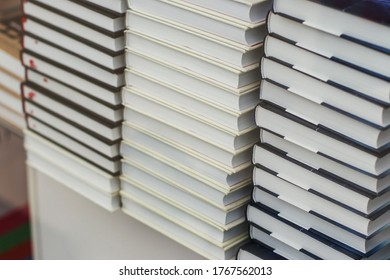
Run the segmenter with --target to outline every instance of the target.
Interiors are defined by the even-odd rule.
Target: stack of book
[[[243,1],[223,0],[216,1],[130,0],[127,14],[126,49],[126,86],[123,91],[124,112],[123,139],[121,147],[122,162],[121,193],[124,212],[190,248],[207,258],[216,259],[229,259],[234,258],[239,246],[248,239],[245,211],[251,192],[251,175],[252,171],[251,156],[253,144],[259,140],[259,132],[254,120],[254,109],[257,104],[260,78],[259,61],[263,52],[262,43],[266,33],[265,18],[271,6],[271,1]]]
[[[122,108],[121,103],[121,89],[124,84],[124,46],[125,2],[120,0],[110,1],[37,0],[24,1],[23,44],[22,61],[26,68],[26,81],[22,87],[23,104],[29,129],[26,133],[25,145],[28,151],[28,163],[32,166],[62,182],[67,186],[112,212],[120,207],[119,190],[119,177],[120,167],[119,144],[121,137]]]
[[[21,33],[20,18],[22,13],[20,2],[18,1],[7,0],[0,3],[0,121],[21,134],[22,129],[25,127],[21,100],[20,85],[24,77],[24,69],[20,61],[20,55],[21,43],[20,45]]]
[[[261,129],[261,143],[254,147],[253,160],[255,164],[253,200],[246,213],[251,226],[250,230],[251,238],[262,243],[273,253],[288,259],[386,259],[390,257],[390,129],[390,55],[390,5],[388,1],[328,1],[306,0],[275,0],[273,10],[268,17],[268,29],[270,34],[265,41],[265,57],[261,60],[262,80],[260,92],[261,103],[256,109],[256,123]],[[244,248],[240,253],[247,258],[251,251]]]

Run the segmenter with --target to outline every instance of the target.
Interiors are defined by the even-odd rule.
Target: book
[[[323,172],[327,172],[350,185],[354,185],[358,189],[363,189],[373,195],[377,195],[389,191],[390,183],[390,172],[386,172],[381,176],[375,176],[344,164],[339,161],[330,159],[325,155],[305,148],[292,142],[285,138],[270,131],[265,130],[261,130],[260,135],[261,142],[271,145],[278,149],[286,152],[286,156],[306,164],[317,170],[322,170]],[[256,154],[257,150],[255,147],[253,152],[253,161],[256,162],[260,160],[260,155]]]
[[[307,121],[315,125],[320,125],[345,137],[376,149],[385,146],[390,143],[390,126],[386,128],[377,127],[345,115],[320,104],[313,102],[294,93],[285,88],[281,87],[269,80],[263,80],[260,89],[260,98],[280,107],[286,111]]]
[[[219,166],[196,155],[187,151],[163,142],[133,128],[126,127],[126,135],[132,137],[127,137],[121,144],[121,155],[126,158],[132,158],[141,161],[144,154],[172,163],[179,169],[189,171],[191,175],[199,176],[216,185],[220,185],[224,189],[230,189],[230,186],[241,185],[247,185],[250,179],[251,171],[250,165],[246,165],[239,167],[234,170],[227,170],[223,169]]]
[[[390,196],[390,192],[386,192],[380,195],[373,195],[346,183],[320,170],[314,170],[309,166],[303,163],[294,160],[286,156],[284,151],[280,151],[269,145],[263,143],[256,146],[256,154],[261,156],[256,158],[260,160],[255,164],[259,164],[277,173],[279,177],[283,178],[300,187],[306,190],[317,193],[325,198],[333,201],[348,209],[357,213],[365,217],[372,217],[386,210],[390,205],[389,200]]]
[[[126,190],[121,190],[122,199],[125,200],[129,197],[133,200],[138,201],[146,208],[158,214],[176,222],[179,223],[195,234],[204,239],[217,246],[226,246],[233,243],[238,239],[241,239],[248,236],[247,231],[247,225],[242,218],[242,223],[228,229],[220,228],[206,220],[202,217],[175,203],[172,203],[159,193],[154,193],[147,189],[142,188],[144,185],[132,180],[125,180],[124,183]],[[127,205],[125,201],[123,205]]]
[[[248,201],[252,190],[252,186],[248,184],[246,185],[239,185],[228,190],[224,189],[220,189],[213,186],[178,169],[156,158],[145,154],[144,161],[134,161],[132,158],[126,157],[122,161],[122,176],[131,178],[130,174],[127,171],[127,167],[130,165],[151,175],[166,183],[210,204],[220,209],[227,210],[235,205],[239,205]]]
[[[220,167],[228,172],[244,166],[249,166],[251,157],[252,145],[232,152],[222,149],[218,146],[212,144],[199,138],[194,135],[179,130],[167,123],[162,122],[156,118],[151,118],[135,111],[129,111],[127,115],[129,119],[123,122],[122,137],[126,140],[131,140],[131,136],[127,134],[128,130],[127,127],[132,128],[142,132],[173,146],[203,159]]]
[[[47,139],[60,146],[69,152],[72,153],[90,163],[100,168],[104,171],[114,176],[119,174],[120,168],[120,157],[111,158],[106,156],[98,151],[92,149],[87,145],[77,140],[70,136],[65,134],[58,130],[45,124],[37,119],[27,116],[27,124],[28,128],[38,134]]]
[[[254,113],[254,108],[237,112],[233,112],[220,107],[214,106],[214,104],[187,94],[187,92],[165,84],[162,84],[155,80],[131,73],[127,73],[131,82],[131,86],[123,89],[122,94],[123,103],[131,104],[131,96],[134,89],[142,91],[143,95],[170,105],[182,108],[184,110],[188,113],[213,123],[213,124],[222,128],[240,133],[240,131],[246,131],[251,128],[255,128]]]
[[[258,99],[259,81],[247,86],[237,89],[215,81],[207,77],[199,75],[186,69],[165,61],[157,60],[149,56],[146,56],[139,52],[126,51],[127,61],[131,61],[131,69],[126,69],[126,85],[131,86],[131,82],[132,73],[136,71],[144,76],[149,78],[179,89],[186,92],[190,95],[214,104],[218,106],[234,112],[253,109],[255,103],[258,103]]]
[[[316,232],[330,241],[341,244],[345,247],[347,247],[352,251],[358,251],[363,256],[370,255],[389,242],[390,228],[388,226],[382,229],[377,233],[371,236],[367,237],[357,234],[352,230],[330,222],[306,210],[293,205],[284,200],[284,196],[280,196],[276,193],[271,192],[266,188],[259,186],[255,186],[253,193],[253,200],[255,203],[263,205],[276,211],[286,219],[293,223],[298,224],[310,231]]]
[[[109,0],[111,1],[103,0],[85,0],[96,5],[98,5],[110,10],[114,11],[118,13],[122,13],[126,12],[127,8],[127,4],[126,1],[120,0]]]
[[[103,154],[109,157],[115,157],[119,155],[119,145],[120,139],[113,141],[108,140],[101,136],[96,132],[70,121],[65,119],[58,115],[52,113],[42,107],[40,107],[26,100],[23,104],[25,111],[27,115],[32,116],[50,126],[56,128],[60,130],[65,134],[70,135],[77,140],[86,144],[90,147],[101,152]]]
[[[50,176],[54,175],[61,176],[60,181],[73,189],[82,190],[94,190],[94,193],[102,195],[108,198],[110,202],[116,202],[119,207],[119,197],[117,197],[119,189],[119,178],[108,174],[95,166],[90,164],[56,145],[33,132],[26,130],[25,133],[25,140],[24,144],[28,154],[27,156],[29,161],[29,154],[33,154],[37,155],[45,161],[41,164],[47,163],[39,169],[39,170]],[[78,184],[72,185],[72,179],[77,179]],[[51,165],[56,172],[50,172],[50,167]],[[93,193],[90,197],[87,193],[86,197],[93,199]],[[80,184],[80,188],[76,187]]]
[[[23,112],[20,95],[12,92],[5,88],[4,89],[0,83],[0,104],[4,106],[4,107],[8,107],[11,110],[20,114],[21,116],[23,113]],[[1,77],[1,72],[0,75]]]
[[[99,28],[94,25],[70,16],[69,14],[63,14],[58,10],[54,10],[45,4],[32,0],[23,3],[24,16],[35,20],[39,19],[62,30],[67,34],[71,33],[78,37],[91,42],[111,51],[116,52],[123,50],[124,46],[124,38],[123,31],[112,32]]]
[[[384,66],[390,63],[390,57],[386,54],[375,49],[370,48],[364,45],[358,44],[323,31],[311,27],[303,24],[299,21],[294,20],[283,16],[279,14],[270,13],[268,17],[267,25],[269,33],[278,35],[301,47],[319,54],[331,59],[376,76],[390,82],[390,70]]]
[[[156,59],[171,62],[179,67],[188,69],[193,72],[232,87],[239,88],[253,83],[257,81],[260,74],[259,66],[255,64],[242,68],[236,68],[226,65],[207,57],[202,57],[198,52],[183,48],[177,45],[166,43],[136,32],[132,30],[128,30],[126,33],[126,49],[141,52],[145,55],[150,56]],[[126,64],[131,66],[131,60],[126,54]]]
[[[24,129],[26,125],[24,117],[19,113],[12,110],[7,106],[5,106],[0,103],[0,117],[2,126],[4,124],[8,127],[10,127],[13,131],[18,132],[20,133],[22,129]]]
[[[11,73],[7,70],[5,70],[2,68],[0,68],[0,86],[3,91],[6,91],[14,94],[15,95],[19,95],[20,97],[20,89],[21,79],[18,77],[16,77]]]
[[[99,65],[92,61],[87,61],[86,59],[67,50],[57,46],[36,36],[24,34],[23,41],[24,49],[44,57],[49,60],[55,61],[66,68],[79,72],[94,79],[99,80],[102,84],[110,86],[114,88],[118,88],[124,85],[124,75],[122,69],[114,70],[105,69]]]
[[[132,88],[129,103],[124,104],[124,120],[130,119],[128,118],[129,111],[133,110],[154,118],[158,118],[163,122],[168,123],[180,130],[191,133],[193,135],[203,140],[233,152],[237,150],[257,142],[258,138],[258,132],[256,128],[251,128],[238,132],[231,130],[225,129],[210,121],[206,118],[201,118],[186,111],[179,107],[173,105],[169,103],[165,103],[160,100],[153,99],[147,96],[140,90]]]
[[[253,199],[254,203],[265,206],[278,212],[280,216],[296,224],[299,224],[307,230],[315,232],[332,242],[341,244],[345,247],[353,251],[356,250],[363,256],[370,255],[384,245],[389,242],[390,232],[390,227],[388,226],[372,236],[366,237],[356,234],[351,230],[337,225],[319,217],[309,211],[302,209],[291,204],[284,200],[284,196],[280,196],[276,193],[271,192],[266,188],[259,186],[255,186],[253,194]]]
[[[299,251],[303,251],[313,255],[315,258],[339,260],[348,260],[361,259],[362,257],[353,252],[348,250],[337,244],[330,242],[316,234],[309,231],[298,225],[293,224],[280,215],[275,211],[258,205],[250,204],[247,210],[247,217],[249,222],[258,226],[265,230],[268,234],[289,245]]]
[[[246,244],[240,248],[237,254],[237,260],[285,260],[287,259],[275,252],[275,249],[268,246],[263,243],[256,243],[252,241],[252,242]]]
[[[76,89],[69,85],[66,85],[52,78],[42,74],[32,69],[26,69],[26,76],[28,81],[41,87],[46,89],[52,93],[68,100],[82,107],[92,115],[97,115],[112,122],[120,122],[123,118],[123,109],[121,105],[112,105],[91,96],[86,93]]]
[[[243,45],[216,35],[211,34],[158,16],[140,12],[129,10],[126,17],[126,24],[129,29],[134,31],[173,45],[178,46],[192,52],[197,52],[204,56],[235,68],[243,68],[253,64],[258,64],[260,58],[263,53],[263,44],[261,43],[251,46]],[[191,42],[191,45],[188,45],[184,42]]]
[[[22,63],[28,68],[34,69],[40,73],[46,75],[51,78],[61,82],[85,93],[111,105],[117,105],[121,103],[121,99],[120,94],[121,88],[116,88],[104,86],[100,81],[86,77],[84,74],[67,68],[51,60],[27,50],[24,50],[21,55]]]
[[[390,108],[387,104],[370,99],[364,98],[351,93],[342,88],[324,82],[314,77],[297,70],[292,67],[274,59],[267,58],[263,58],[261,62],[262,76],[263,79],[269,79],[287,88],[292,92],[312,101],[339,111],[347,115],[351,115],[364,121],[383,127],[387,127],[390,123]],[[360,108],[366,108],[362,111]]]
[[[67,32],[39,19],[35,18],[26,17],[23,22],[23,29],[25,34],[37,36],[46,41],[50,42],[60,49],[65,49],[86,59],[104,67],[110,70],[114,70],[121,69],[125,67],[124,51],[123,50],[115,52],[103,48],[97,44],[88,41],[83,38],[75,36],[71,33]]]
[[[341,3],[337,1],[297,0],[275,0],[273,7],[274,12],[288,15],[302,21],[306,25],[328,32],[343,38],[376,47],[388,53],[390,49],[390,38],[388,5],[387,1],[379,1],[375,0],[367,1],[342,1]],[[317,16],[321,13],[321,17]],[[327,19],[332,18],[332,20]]]
[[[5,69],[8,74],[10,74],[21,81],[24,77],[24,68],[21,63],[19,57],[19,51],[17,57],[14,56],[10,53],[7,50],[3,49],[3,46],[0,42],[0,68],[3,73]],[[17,46],[16,47],[12,49],[16,49],[17,52],[18,50]]]
[[[222,232],[232,230],[237,231],[241,234],[246,231],[245,216],[245,212],[247,201],[241,201],[240,205],[237,203],[223,209],[210,204],[203,200],[198,198],[159,179],[129,164],[123,166],[126,171],[126,177],[121,176],[121,191],[135,198],[139,192],[139,189],[148,194],[155,197],[188,214],[197,218],[207,224]],[[218,242],[225,242],[229,236],[219,235]],[[158,204],[153,202],[154,207],[158,208]],[[174,214],[171,212],[172,216],[180,216]],[[141,199],[145,204],[149,203]]]
[[[53,94],[49,91],[34,84],[28,82],[23,84],[22,89],[24,99],[31,103],[35,104],[36,106],[46,108],[46,110],[69,121],[96,132],[102,137],[108,140],[114,141],[121,138],[121,131],[120,122],[116,123],[113,123],[103,119],[98,116],[90,115],[86,114],[83,108],[78,105]],[[34,111],[29,111],[25,110],[26,114],[34,115]]]
[[[274,252],[283,257],[290,260],[318,260],[318,257],[311,254],[304,250],[299,250],[295,248],[295,246],[288,245],[288,244],[281,241],[271,235],[270,232],[254,224],[250,224],[249,229],[250,238],[257,244],[263,244],[271,248],[274,248]]]
[[[131,0],[129,3],[129,8],[133,10],[147,13],[165,18],[208,32],[245,45],[254,45],[263,41],[266,34],[266,29],[265,22],[254,23],[250,23],[236,20],[232,17],[225,16],[224,14],[220,13],[211,14],[187,5],[182,1],[165,1],[149,0],[145,1],[137,0]]]
[[[264,47],[266,56],[275,58],[280,61],[293,66],[293,68],[319,79],[329,84],[342,87],[350,93],[363,98],[376,100],[388,105],[390,104],[390,82],[365,73],[317,54],[313,53],[295,45],[289,43],[274,36],[267,36],[265,40]]]
[[[241,0],[237,1],[227,0],[229,1],[221,0],[208,1],[206,0],[182,0],[184,1],[198,6],[208,10],[208,9],[225,14],[244,21],[251,22],[257,22],[265,20],[267,13],[271,9],[272,5],[272,1],[266,0]]]
[[[150,210],[143,205],[141,201],[136,201],[127,195],[123,202],[122,211],[126,214],[146,225],[194,251],[203,256],[210,259],[230,259],[234,258],[237,251],[240,246],[247,242],[247,238],[246,236],[241,239],[235,241],[234,243],[227,246],[217,246],[195,234],[184,226],[171,217],[165,217],[154,211]]]
[[[344,229],[360,237],[368,239],[377,234],[389,225],[389,215],[388,206],[384,208],[375,215],[368,217],[349,208],[342,205],[335,200],[330,199],[318,192],[303,187],[299,184],[288,179],[276,172],[264,166],[258,165],[254,170],[254,184],[261,187],[267,191],[278,195],[278,198],[286,202]]]
[[[100,28],[108,30],[112,32],[117,32],[125,29],[125,18],[123,13],[118,13],[87,1],[65,0],[58,0],[54,3],[53,1],[47,0],[34,0],[49,7],[54,11],[62,15],[66,15],[71,18],[76,18],[80,21],[86,21]]]
[[[273,131],[310,150],[316,152],[320,152],[330,157],[375,175],[379,175],[387,171],[390,167],[390,163],[389,159],[390,155],[388,146],[384,146],[382,150],[374,150],[364,146],[357,144],[350,139],[347,140],[337,135],[322,127],[311,124],[282,110],[263,102],[256,108],[256,116],[257,124],[262,128]]]

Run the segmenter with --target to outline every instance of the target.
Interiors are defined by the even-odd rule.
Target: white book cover
[[[67,174],[66,178],[70,180],[74,178],[84,183],[83,186],[88,186],[88,188],[93,189],[95,194],[96,192],[108,197],[114,197],[118,195],[120,182],[118,177],[114,177],[105,172],[93,165],[68,152],[60,147],[30,131],[24,130],[25,137],[26,135],[24,144],[27,150],[32,153],[37,154],[44,158],[47,163],[46,167],[51,165],[60,169],[62,174]],[[72,183],[63,181],[68,185],[72,186]]]
[[[244,21],[251,22],[259,22],[265,20],[268,13],[272,6],[273,1],[269,0],[215,0],[211,1],[205,0],[182,0],[185,2],[202,7],[205,9],[210,10],[224,14]]]
[[[123,118],[123,109],[121,105],[113,106],[90,96],[88,94],[75,89],[71,85],[66,85],[46,75],[44,75],[31,69],[26,69],[26,76],[28,81],[45,88],[50,91],[54,94],[66,99],[79,105],[109,121],[114,122],[120,122]]]
[[[63,104],[61,101],[54,98],[49,94],[44,92],[44,89],[41,89],[24,84],[23,87],[23,94],[24,98],[38,105],[63,118],[68,121],[73,122],[80,126],[93,131],[97,133],[102,137],[108,140],[114,141],[121,138],[121,125],[114,125],[106,123],[96,117],[91,116],[81,111],[74,108],[68,104]],[[34,115],[34,111],[29,110],[25,110],[26,114]]]
[[[50,60],[54,61],[59,64],[73,70],[83,74],[99,81],[105,84],[115,88],[123,86],[125,82],[124,75],[122,71],[118,71],[113,72],[103,68],[97,65],[93,62],[88,61],[81,57],[63,49],[61,49],[49,43],[36,38],[34,38],[25,34],[23,38],[24,48]]]
[[[205,164],[196,168],[193,167],[194,163],[192,162],[188,162],[184,164],[171,157],[157,153],[142,146],[137,143],[132,143],[127,141],[122,143],[121,150],[122,157],[127,160],[128,159],[140,164],[147,165],[146,159],[150,157],[163,162],[172,167],[206,184],[223,193],[229,193],[237,189],[241,188],[250,184],[251,180],[251,170],[250,168],[244,172],[239,172],[238,174],[228,175],[225,172],[225,177],[219,178],[214,178],[205,174],[206,171],[210,172],[210,170],[216,172],[215,170]],[[219,174],[219,177],[223,176],[223,173]],[[215,177],[216,174],[211,174]],[[191,161],[191,158],[187,159]]]
[[[383,147],[390,143],[390,128],[382,128],[368,124],[357,119],[338,112],[320,104],[313,102],[275,84],[270,81],[263,80],[261,85],[260,94],[260,99],[266,100],[285,109],[286,111],[315,125],[320,125],[325,127],[355,141],[376,149]]]
[[[21,98],[20,95],[15,94],[5,89],[4,90],[0,84],[0,104],[3,106],[8,108],[14,112],[19,114],[22,115],[23,115],[23,111]]]
[[[330,59],[336,60],[359,69],[361,69],[388,80],[390,79],[390,68],[385,66],[390,64],[390,57],[389,55],[374,49],[339,37],[306,25],[294,20],[284,17],[279,14],[269,13],[267,25],[269,33],[273,33],[277,34],[301,47],[319,54]]]
[[[196,218],[216,230],[226,234],[221,235],[219,234],[215,235],[215,239],[222,243],[235,236],[245,234],[246,229],[245,218],[245,212],[247,204],[245,202],[227,211],[215,207],[201,200],[154,177],[132,166],[127,165],[127,170],[130,177],[121,177],[121,193],[134,197],[142,191],[149,195],[144,196],[153,196],[157,198],[187,214]],[[171,213],[174,218],[176,216],[173,210]],[[151,204],[157,208],[158,204]],[[138,199],[147,204],[145,200]]]
[[[288,139],[293,142],[310,150],[316,153],[320,152],[332,158],[340,161],[357,168],[375,175],[379,175],[387,171],[390,167],[390,155],[386,149],[382,151],[377,151],[358,145],[350,140],[346,140],[324,129],[317,126],[310,125],[299,119],[292,119],[290,114],[277,108],[265,103],[261,103],[256,110],[256,118],[259,127],[272,131]]]
[[[388,242],[390,235],[390,226],[382,230],[377,234],[368,238],[356,234],[351,230],[341,227],[334,223],[332,223],[298,207],[295,206],[283,200],[283,196],[280,200],[278,195],[272,195],[265,190],[262,190],[261,187],[254,187],[253,198],[255,203],[260,203],[278,212],[280,216],[292,222],[301,226],[307,230],[312,229],[325,235],[330,240],[334,240],[342,243],[353,251],[356,250],[363,254],[369,254],[376,248],[384,243]]]
[[[307,212],[315,213],[316,215],[329,221],[333,221],[340,226],[341,225],[364,237],[369,237],[375,235],[382,229],[388,226],[390,221],[390,212],[386,211],[377,217],[367,218],[340,205],[336,201],[327,199],[315,192],[311,192],[297,184],[291,182],[285,178],[279,176],[275,173],[271,173],[260,168],[255,168],[253,173],[254,179],[254,184],[262,187],[273,193],[278,194],[278,198],[299,208]]]
[[[0,68],[2,68],[13,74],[15,76],[19,78],[19,79],[23,79],[24,77],[24,68],[21,63],[20,59],[16,58],[4,50],[0,49]]]
[[[161,121],[168,123],[183,131],[189,132],[199,138],[215,145],[219,145],[232,152],[252,144],[258,141],[258,132],[256,128],[250,128],[246,130],[238,132],[222,128],[216,124],[205,118],[200,118],[186,111],[181,108],[168,103],[153,99],[143,94],[142,91],[132,88],[132,93],[130,102],[125,104],[124,115],[125,120],[129,119],[127,115],[129,110],[134,110],[136,111],[152,117],[161,119]]]
[[[218,35],[225,38],[242,44],[253,45],[262,42],[266,34],[265,22],[253,23],[245,22],[225,15],[221,13],[212,13],[203,11],[187,4],[182,1],[171,1],[165,0],[161,1],[153,0],[130,0],[129,5],[130,9],[148,13],[159,16],[211,33]]]
[[[125,26],[125,22],[124,15],[113,12],[102,8],[98,9],[95,5],[86,5],[82,3],[76,3],[79,1],[59,0],[54,1],[48,0],[35,0],[57,10],[61,11],[61,13],[65,13],[80,19],[80,20],[89,22],[89,23],[112,32],[124,30]]]
[[[230,190],[220,190],[188,174],[187,174],[164,162],[145,154],[143,161],[134,161],[133,159],[126,157],[122,160],[122,175],[131,179],[131,175],[127,172],[127,166],[132,166],[149,174],[168,184],[210,204],[225,211],[231,209],[249,201],[250,195],[252,188],[249,184],[237,187]]]
[[[113,70],[119,69],[125,67],[125,61],[123,52],[119,51],[118,53],[103,50],[96,47],[98,46],[87,41],[81,41],[66,34],[40,23],[31,18],[26,18],[23,23],[24,31],[27,34],[33,34],[62,48],[64,48],[100,65]]]
[[[251,205],[248,206],[247,214],[248,220],[252,223],[257,225],[267,231],[269,235],[290,246],[296,249],[296,250],[308,252],[321,259],[330,260],[351,260],[355,259],[354,257],[338,250],[334,244],[325,243],[312,236],[309,235],[298,226],[294,227],[290,224],[283,222],[283,218],[280,218],[277,214],[273,214],[257,208]]]
[[[154,80],[152,80],[136,75],[129,73],[132,85],[131,87],[124,88],[122,94],[122,99],[124,104],[130,103],[132,92],[135,89],[142,91],[143,95],[170,105],[182,108],[184,110],[189,114],[197,116],[228,130],[237,131],[238,134],[241,131],[245,131],[256,126],[254,118],[254,110],[248,110],[238,113],[234,113],[223,108],[213,106],[214,104],[200,100],[176,88],[169,87],[168,85],[163,85]],[[256,103],[253,104],[255,107]]]
[[[8,71],[3,71],[5,70],[4,68],[0,68],[0,87],[7,91],[9,91],[15,94],[20,95],[20,87],[22,79],[19,78],[14,76],[14,75],[7,70]]]
[[[351,184],[353,184],[358,188],[363,189],[375,195],[386,192],[390,189],[390,174],[385,174],[382,176],[374,176],[368,173],[356,169],[341,163],[341,162],[331,159],[320,153],[316,153],[313,151],[305,148],[266,130],[261,130],[260,134],[261,142],[266,143],[286,152],[286,156],[308,165],[317,170],[322,169],[346,181]],[[253,162],[260,160],[260,155],[256,154],[257,149],[253,149]]]
[[[118,13],[125,13],[128,8],[125,0],[85,0],[87,1],[103,7],[110,10],[114,11]]]
[[[252,144],[242,149],[238,150],[233,153],[220,147],[198,138],[194,135],[181,131],[167,123],[162,122],[158,119],[147,116],[133,110],[127,112],[128,121],[124,121],[122,129],[122,138],[125,140],[131,140],[131,139],[127,132],[128,131],[127,127],[133,128],[151,136],[163,142],[187,152],[214,164],[227,171],[238,168],[241,166],[250,166],[250,161],[252,148]]]
[[[319,1],[293,0],[274,0],[273,8],[274,12],[279,13],[287,14],[301,21],[306,25],[335,35],[341,37],[346,36],[350,38],[355,38],[362,41],[385,48],[390,49],[390,31],[388,26],[364,18],[356,14],[347,12],[321,4],[315,2]],[[364,7],[357,10],[364,12],[368,9]],[[365,13],[372,16],[372,12]],[[377,9],[383,9],[379,5]],[[332,17],[332,21],[328,19]],[[381,33],[381,37],[377,35]]]
[[[291,65],[297,70],[317,78],[325,82],[336,85],[340,85],[354,93],[362,95],[362,97],[376,99],[390,105],[390,82],[368,74],[355,69],[304,49],[296,45],[291,44],[285,41],[272,36],[267,36],[264,45],[265,56],[272,57]]]
[[[297,162],[287,157],[279,151],[268,145],[261,144],[255,146],[259,161],[255,164],[259,164],[273,171],[278,174],[277,176],[286,180],[308,191],[312,191],[322,195],[326,198],[332,200],[341,205],[364,216],[371,216],[387,207],[390,200],[390,192],[386,192],[379,196],[374,196],[357,189],[352,185],[347,185],[344,181],[338,180],[321,171],[314,171],[310,166]]]
[[[129,127],[127,131],[129,136],[131,132],[131,140],[126,140],[122,142],[121,149],[121,153],[123,157],[131,158],[132,153],[141,156],[137,150],[141,148],[143,152],[160,157],[166,158],[190,170],[193,172],[199,172],[204,177],[209,178],[209,181],[216,181],[225,186],[225,188],[230,185],[234,185],[249,179],[251,173],[250,166],[247,165],[239,167],[234,170],[226,170],[217,165],[215,165],[211,162],[197,156],[197,155],[170,145],[141,132]]]
[[[97,134],[93,134],[88,131],[82,127],[76,126],[72,123],[68,122],[29,102],[25,102],[24,104],[26,112],[39,120],[43,121],[48,125],[55,128],[68,135],[72,135],[77,140],[87,144],[92,148],[99,151],[103,154],[109,157],[115,157],[119,155],[119,141],[108,141]]]
[[[230,66],[222,64],[218,61],[199,55],[198,52],[182,48],[176,45],[163,42],[134,31],[126,31],[126,48],[129,50],[141,52],[146,55],[153,57],[158,60],[166,61],[182,68],[186,68],[201,76],[205,76],[211,79],[231,87],[240,88],[258,81],[260,74],[260,70],[257,64],[253,64],[243,68],[234,68]],[[131,68],[132,64],[131,60],[127,60],[126,65]]]
[[[201,237],[195,234],[184,226],[171,217],[167,216],[162,216],[160,213],[150,210],[143,205],[129,197],[126,197],[122,211],[132,217],[144,224],[161,233],[192,250],[205,257],[211,259],[233,259],[239,247],[243,245],[247,240],[247,236],[246,236],[227,246],[217,246]]]
[[[9,126],[16,131],[21,132],[26,126],[26,124],[24,116],[14,111],[9,109],[8,106],[3,106],[0,102],[0,122],[4,123],[4,122]]]
[[[317,78],[308,75],[291,67],[282,64],[274,60],[264,57],[261,62],[262,78],[271,80],[288,88],[288,90],[303,97],[319,104],[327,104],[346,113],[379,126],[384,127],[390,125],[390,108],[384,104],[367,99],[362,98],[345,90],[345,89],[329,84]],[[365,108],[365,110],[361,110],[361,108]]]
[[[272,248],[275,248],[274,252],[283,257],[289,260],[314,260],[313,256],[299,250],[292,245],[288,245],[288,244],[281,241],[264,230],[262,230],[250,223],[249,230],[250,238],[256,242],[260,242]]]
[[[186,92],[190,95],[231,111],[236,112],[244,111],[253,108],[254,104],[258,102],[258,93],[260,80],[248,86],[238,89],[233,87],[229,87],[224,84],[216,82],[207,77],[199,75],[184,68],[179,68],[174,64],[156,60],[149,56],[146,56],[138,52],[126,51],[127,60],[131,61],[131,69],[126,70],[126,85],[131,87],[131,73],[136,72],[144,76],[149,78],[179,89]]]
[[[258,64],[260,58],[263,53],[263,43],[252,46],[243,45],[216,35],[212,34],[166,19],[145,13],[129,10],[126,17],[127,27],[134,31],[173,45],[180,47],[190,52],[197,53],[210,59],[232,67],[240,69],[253,64]],[[127,45],[130,45],[128,41]]]
[[[103,87],[99,84],[96,84],[96,80],[91,81],[86,79],[82,77],[78,74],[67,71],[37,56],[30,53],[22,52],[22,59],[23,63],[26,67],[31,68],[41,73],[59,81],[65,84],[70,85],[75,88],[112,105],[116,105],[121,104],[120,89]]]
[[[75,21],[66,17],[44,8],[34,3],[27,1],[23,6],[25,15],[40,19],[47,23],[65,31],[76,36],[81,39],[89,41],[99,45],[106,49],[116,52],[124,49],[124,35],[117,37],[113,37],[94,29],[92,25],[85,25]]]
[[[105,171],[112,174],[119,174],[120,168],[120,162],[119,158],[111,158],[107,157],[99,152],[90,148],[88,145],[83,143],[76,140],[72,137],[61,132],[49,126],[38,120],[28,116],[27,121],[29,129],[43,136],[65,149],[71,152],[89,162],[101,168]]]
[[[133,200],[141,204],[146,208],[162,216],[172,219],[186,227],[187,230],[215,245],[221,247],[233,244],[238,240],[242,240],[245,235],[247,238],[247,226],[242,226],[226,231],[217,229],[203,221],[203,220],[184,211],[182,209],[168,203],[159,197],[149,193],[141,188],[135,182],[128,186],[128,192],[121,191],[122,200],[125,209],[127,202],[127,198],[129,197]]]

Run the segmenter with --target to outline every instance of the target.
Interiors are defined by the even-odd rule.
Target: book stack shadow
[[[259,132],[254,121],[254,109],[257,104],[260,78],[259,59],[263,52],[262,43],[266,33],[265,18],[270,6],[270,1],[182,1],[128,0],[130,9],[126,16],[126,86],[123,90],[124,118],[123,125],[121,195],[124,212],[209,259],[233,259],[239,247],[248,239],[248,226],[245,220],[245,210],[250,197],[252,168],[251,159],[252,147],[259,139]]]
[[[28,164],[59,181],[71,189],[106,209],[112,211],[120,208],[119,189],[120,158],[119,151],[119,144],[121,137],[122,108],[121,103],[121,88],[124,84],[124,46],[125,6],[123,1],[114,1],[107,3],[95,1],[36,0],[38,1],[23,1],[24,16],[23,23],[23,49],[21,58],[26,70],[26,80],[22,86],[23,103],[28,129],[25,134],[25,146],[28,152]]]
[[[25,124],[23,114],[21,99],[21,94],[20,85],[24,77],[24,69],[20,62],[21,36],[21,26],[20,22],[21,12],[21,6],[19,2],[12,1],[7,1],[1,2],[0,7],[0,121],[19,134],[21,134]]]
[[[267,22],[269,34],[264,42],[265,56],[261,59],[262,79],[260,91],[260,103],[256,109],[256,122],[260,129],[261,143],[254,146],[253,159],[255,166],[253,174],[254,187],[252,201],[247,210],[247,217],[250,224],[250,234],[254,243],[241,250],[242,258],[262,258],[262,252],[269,252],[272,258],[303,259],[390,259],[390,190],[390,129],[389,99],[390,87],[390,40],[389,14],[386,21],[375,20],[375,16],[368,20],[359,15],[360,10],[371,11],[377,9],[374,15],[379,15],[383,7],[364,1],[355,1],[351,6],[333,1],[292,1],[276,0]],[[259,245],[259,255],[252,249]]]

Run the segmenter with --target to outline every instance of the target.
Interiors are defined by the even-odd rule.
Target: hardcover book
[[[188,5],[182,1],[176,1],[138,0],[130,0],[129,5],[130,9],[137,11],[144,12],[154,15],[158,15],[164,18],[184,24],[225,38],[246,45],[254,45],[262,42],[266,34],[266,29],[265,22],[251,23],[236,20],[232,17],[226,16],[221,13],[214,13],[206,12]]]
[[[139,52],[126,51],[127,61],[131,61],[131,69],[126,69],[126,86],[132,86],[131,79],[132,73],[136,72],[138,74],[148,78],[170,86],[186,92],[187,94],[203,100],[214,105],[236,113],[243,111],[249,110],[254,108],[254,104],[258,104],[258,99],[259,81],[241,88],[237,88],[231,87],[189,70],[166,61],[156,60],[150,56],[146,56]]]
[[[314,27],[344,38],[374,47],[386,53],[390,53],[390,8],[390,2],[381,0],[371,0],[367,1],[361,0],[345,0],[341,1],[325,0],[275,0],[273,10],[277,13],[285,14],[300,20],[306,25]]]
[[[375,76],[390,82],[390,70],[387,66],[390,62],[390,56],[386,53],[380,51],[339,37],[329,33],[313,28],[291,18],[288,18],[279,14],[270,13],[268,20],[268,30],[271,34],[275,33],[289,41],[306,49],[322,55],[330,59]],[[379,37],[385,36],[375,29],[375,34],[382,34]]]

